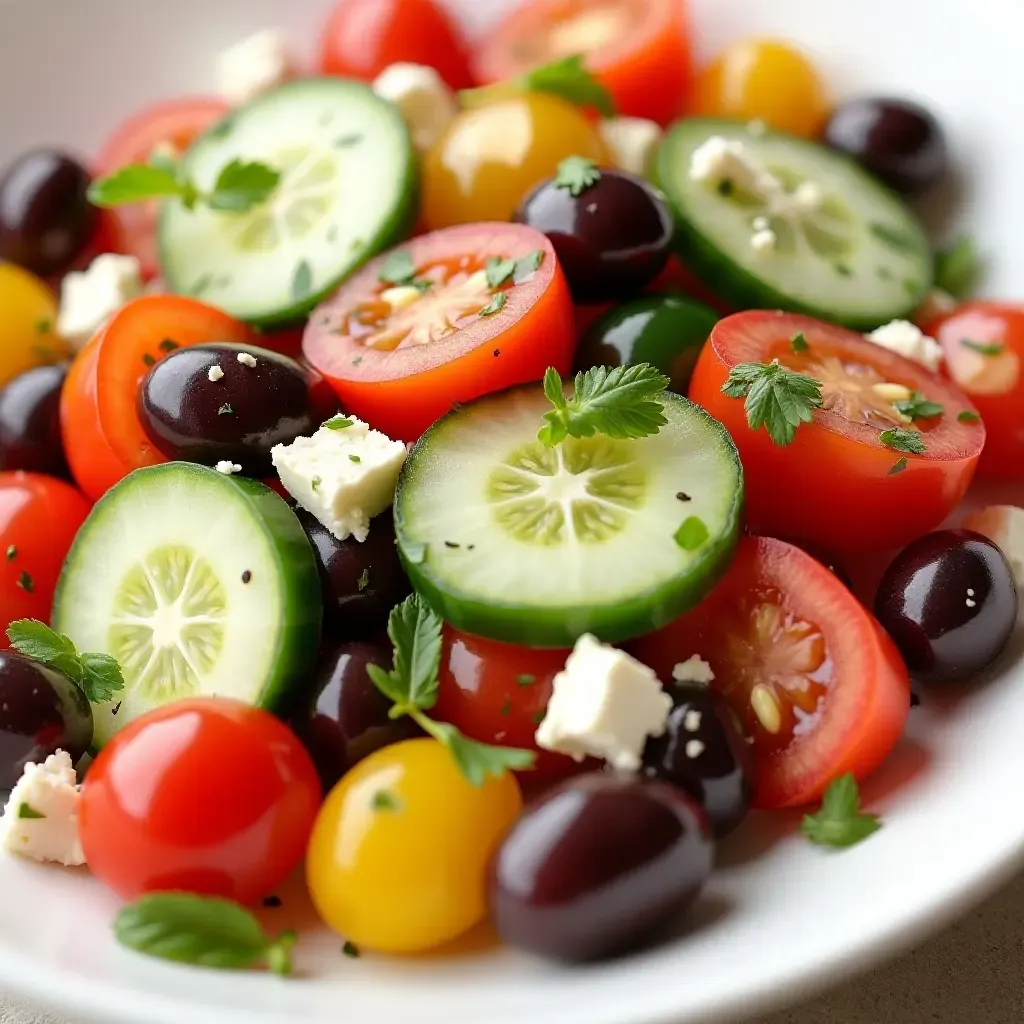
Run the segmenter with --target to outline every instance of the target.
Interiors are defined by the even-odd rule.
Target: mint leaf
[[[814,410],[822,405],[821,384],[812,378],[792,371],[773,360],[771,364],[757,363],[742,363],[733,367],[721,391],[728,396],[735,398],[746,397],[745,408],[748,425],[755,431],[763,426],[775,444],[782,446],[791,444],[799,424],[811,422]]]
[[[941,404],[928,400],[919,391],[914,391],[910,399],[893,402],[894,407],[902,414],[909,417],[913,420],[935,418],[943,415],[945,409]]]
[[[543,92],[558,96],[576,105],[592,107],[606,117],[615,117],[615,105],[609,90],[585,67],[583,55],[575,54],[536,68],[516,80],[520,87],[529,91]]]
[[[486,277],[488,288],[496,289],[513,277],[516,270],[517,261],[512,259],[496,257],[490,257],[486,263]]]
[[[576,155],[565,158],[559,163],[554,181],[555,187],[567,189],[574,198],[601,179],[601,173],[595,161]]]
[[[928,451],[919,433],[904,428],[896,427],[881,432],[879,436],[881,443],[887,447],[897,451],[916,454],[921,454]]]
[[[169,197],[186,198],[189,187],[180,182],[175,171],[167,166],[155,166],[151,164],[129,164],[110,175],[93,181],[88,188],[87,196],[91,204],[102,207],[110,207]]]
[[[934,283],[935,287],[950,294],[959,301],[967,299],[973,291],[981,275],[982,261],[974,240],[968,235],[960,235],[949,249],[936,254]]]
[[[463,775],[474,787],[482,786],[488,776],[500,777],[507,770],[525,770],[533,767],[537,754],[529,750],[485,744],[466,738],[454,725],[427,720],[420,722],[421,726],[448,749]]]
[[[220,171],[212,191],[205,199],[210,209],[221,212],[244,213],[267,200],[278,186],[281,176],[279,172],[262,163],[235,158]]]
[[[856,781],[851,772],[831,782],[825,793],[820,811],[804,816],[800,831],[811,841],[819,845],[842,848],[857,844],[881,828],[881,821],[877,815],[862,813],[860,809],[860,796]]]

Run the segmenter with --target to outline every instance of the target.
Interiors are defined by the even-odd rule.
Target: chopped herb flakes
[[[1005,348],[1004,342],[981,342],[966,338],[961,340],[961,345],[983,356],[989,357],[993,357],[1001,355]]]
[[[536,676],[528,673],[522,673],[517,676],[515,681],[518,686],[525,687],[533,685],[536,681]]]
[[[908,465],[908,461],[906,457],[901,457],[890,469],[887,474],[888,476],[896,475],[904,471]]]
[[[233,415],[233,409],[231,405],[227,403],[225,403],[218,408],[218,415]]]
[[[6,557],[7,561],[12,561],[17,555],[17,549],[15,545],[9,545],[6,550]]]
[[[804,334],[802,332],[798,332],[791,337],[790,346],[792,353],[799,354],[808,351],[809,346]]]
[[[963,410],[956,416],[959,423],[975,423],[980,422],[981,418],[979,414],[970,410]]]
[[[880,432],[879,439],[885,446],[898,451],[916,454],[922,454],[928,450],[921,437],[917,432],[897,427]]]
[[[710,533],[704,521],[696,516],[691,516],[685,519],[674,535],[675,542],[683,549],[689,551],[696,550],[709,540]]]
[[[573,197],[577,197],[600,180],[601,173],[596,162],[591,159],[575,155],[566,158],[559,163],[554,183],[555,187],[568,190]]]
[[[478,311],[478,316],[489,316],[501,310],[506,303],[506,293],[500,291],[493,294],[489,302]]]
[[[353,942],[346,940],[342,947],[342,951],[345,956],[351,958],[359,958],[361,954],[357,946]]]
[[[19,804],[17,817],[20,819],[45,819],[46,815],[38,811],[32,807],[27,803],[23,802]]]
[[[369,572],[368,568],[364,568],[357,582],[357,591],[362,592],[369,584]]]
[[[30,574],[26,571],[22,570],[18,577],[16,585],[21,589],[29,593],[33,593],[35,588],[34,580]]]
[[[373,794],[371,801],[371,808],[375,811],[395,812],[400,809],[400,804],[396,797],[390,792],[386,790],[379,790]]]
[[[361,459],[359,455],[353,454],[349,454],[348,457],[351,462],[356,463],[360,463]]]

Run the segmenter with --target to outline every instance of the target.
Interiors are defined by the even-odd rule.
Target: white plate
[[[932,697],[912,715],[908,735],[883,771],[865,787],[865,795],[887,824],[869,843],[835,855],[815,848],[793,835],[793,818],[753,819],[723,850],[723,862],[686,932],[673,943],[621,962],[570,972],[508,952],[478,951],[424,960],[345,959],[337,939],[317,928],[297,884],[280,910],[264,912],[268,924],[303,926],[297,980],[166,967],[116,948],[108,926],[116,901],[86,875],[0,858],[0,989],[52,1006],[77,1021],[140,1024],[377,1024],[399,1022],[465,1024],[601,1024],[708,1023],[793,1000],[922,936],[985,895],[1016,868],[1024,851],[1024,816],[1017,796],[1024,791],[1024,634],[987,683],[957,697]],[[1024,134],[1019,131],[1019,98],[1024,92],[1024,65],[1019,52],[1024,16],[1019,0],[859,0],[858,4],[804,0],[690,0],[704,54],[731,38],[762,31],[803,42],[841,94],[864,89],[921,95],[943,117],[962,165],[963,197],[954,210],[994,255],[989,292],[1020,297],[1024,282]],[[173,0],[0,0],[0,163],[33,143],[60,143],[88,154],[107,130],[146,100],[211,89],[214,55],[245,32],[277,22],[308,46],[330,0]],[[508,0],[452,0],[452,5],[477,26]],[[1001,497],[1024,500],[1020,488]]]

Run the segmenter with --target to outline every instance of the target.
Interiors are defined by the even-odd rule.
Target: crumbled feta
[[[993,505],[970,513],[963,522],[964,528],[977,532],[987,537],[1001,549],[1011,568],[1019,592],[1024,596],[1024,508],[1008,505]]]
[[[61,297],[57,328],[59,334],[77,348],[85,344],[110,316],[128,302],[142,295],[144,289],[139,261],[134,257],[107,253],[96,257],[85,271],[68,273],[64,278],[61,287]]]
[[[239,363],[251,368],[255,368],[257,364],[257,359],[250,353],[246,352],[242,352],[237,354],[237,360]]]
[[[663,735],[673,702],[653,671],[624,652],[599,642],[586,633],[577,642],[562,671],[554,675],[552,695],[545,715],[536,732],[536,743],[543,749],[566,754],[579,761],[588,756],[601,757],[619,769],[636,771],[640,766],[643,749],[648,737]]]
[[[598,122],[598,131],[614,166],[619,169],[640,176],[645,176],[649,170],[654,153],[662,137],[662,130],[656,122],[644,118],[619,117],[604,119]]]
[[[727,180],[742,189],[764,197],[782,187],[780,182],[772,175],[765,171],[753,160],[749,158],[743,142],[736,140],[731,141],[719,136],[712,136],[692,153],[689,171],[690,179],[697,182],[705,182],[714,185]]]
[[[211,382],[217,382],[224,377],[224,371],[218,363],[209,368],[208,373],[208,380]]]
[[[770,253],[775,251],[777,244],[777,237],[774,231],[767,227],[766,229],[756,230],[751,237],[751,245],[755,252],[759,255]]]
[[[408,453],[404,443],[390,439],[358,419],[351,418],[351,425],[337,430],[323,425],[310,437],[300,437],[290,444],[272,448],[272,461],[286,490],[339,540],[354,536],[359,543],[365,541],[369,531],[369,520],[392,505],[398,475]]]
[[[397,107],[405,120],[415,146],[421,150],[429,149],[440,139],[458,113],[458,105],[454,94],[434,68],[429,66],[403,62],[393,64],[384,69],[371,84],[374,92]]]
[[[792,201],[796,207],[805,213],[816,213],[821,209],[825,197],[822,188],[814,181],[806,180],[798,184],[792,195]]]
[[[222,52],[217,59],[217,74],[218,90],[225,99],[234,106],[240,106],[288,80],[294,73],[293,64],[285,37],[280,29],[268,28],[255,33]]]
[[[672,677],[675,682],[708,685],[715,679],[715,675],[711,668],[710,664],[699,656],[695,654],[686,660],[675,665],[672,672]]]
[[[908,321],[896,320],[867,334],[867,339],[888,350],[917,362],[933,372],[939,369],[943,356],[942,347],[933,339],[924,334],[918,327]]]
[[[215,467],[216,471],[225,475],[230,475],[240,473],[242,468],[241,465],[230,462],[231,461],[219,461]]]
[[[422,297],[423,292],[414,286],[408,285],[394,287],[384,290],[380,295],[381,300],[389,304],[393,310],[402,310],[412,305]]]
[[[68,866],[77,866],[86,863],[78,835],[77,818],[80,794],[75,771],[68,753],[59,749],[41,764],[29,763],[11,793],[0,822],[0,848],[43,862],[52,861]]]

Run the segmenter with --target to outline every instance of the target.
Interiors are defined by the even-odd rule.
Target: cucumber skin
[[[725,531],[705,551],[701,560],[692,567],[686,587],[670,581],[627,602],[610,605],[527,610],[522,606],[487,603],[452,596],[436,585],[428,569],[429,550],[420,562],[410,560],[402,542],[405,515],[402,497],[408,482],[407,467],[414,462],[419,449],[429,443],[433,430],[458,411],[457,407],[426,431],[414,445],[399,476],[394,505],[394,521],[400,558],[412,586],[444,620],[459,630],[491,639],[534,648],[571,648],[583,633],[591,633],[604,643],[619,643],[658,630],[698,604],[722,578],[730,566],[740,538],[744,517],[744,477],[738,450],[725,427],[703,409],[682,396],[666,393],[666,397],[686,403],[713,425],[727,443],[726,448],[736,467],[738,486],[728,513]],[[525,388],[535,388],[539,385],[520,385]],[[665,543],[674,543],[670,534]]]
[[[292,627],[293,635],[287,644],[282,640],[276,653],[278,672],[267,682],[255,705],[285,718],[297,709],[306,694],[304,685],[319,659],[323,615],[320,579],[312,547],[297,518],[284,500],[274,491],[257,480],[220,474],[215,470],[196,464],[173,462],[134,470],[105,493],[90,512],[90,518],[141,474],[153,475],[194,470],[196,474],[212,474],[240,491],[256,517],[266,525],[273,539],[270,546],[285,585],[282,603],[286,611],[293,609],[302,613],[287,617],[286,624]],[[56,631],[65,633],[61,619],[61,603],[68,570],[80,548],[88,543],[86,531],[87,519],[66,556],[55,592],[51,620]],[[95,736],[90,751],[98,751],[102,745]]]
[[[923,278],[920,292],[910,298],[905,308],[896,309],[884,319],[855,316],[837,316],[833,308],[795,301],[780,293],[734,262],[691,225],[676,203],[669,183],[673,180],[670,139],[683,123],[678,121],[665,132],[652,164],[652,180],[666,198],[676,225],[672,248],[687,267],[713,292],[737,310],[758,309],[776,309],[803,314],[860,331],[870,331],[894,319],[911,319],[932,287],[931,271]],[[851,158],[836,151],[836,157],[853,165],[859,174],[869,174]],[[889,192],[882,183],[878,182],[879,188]]]

